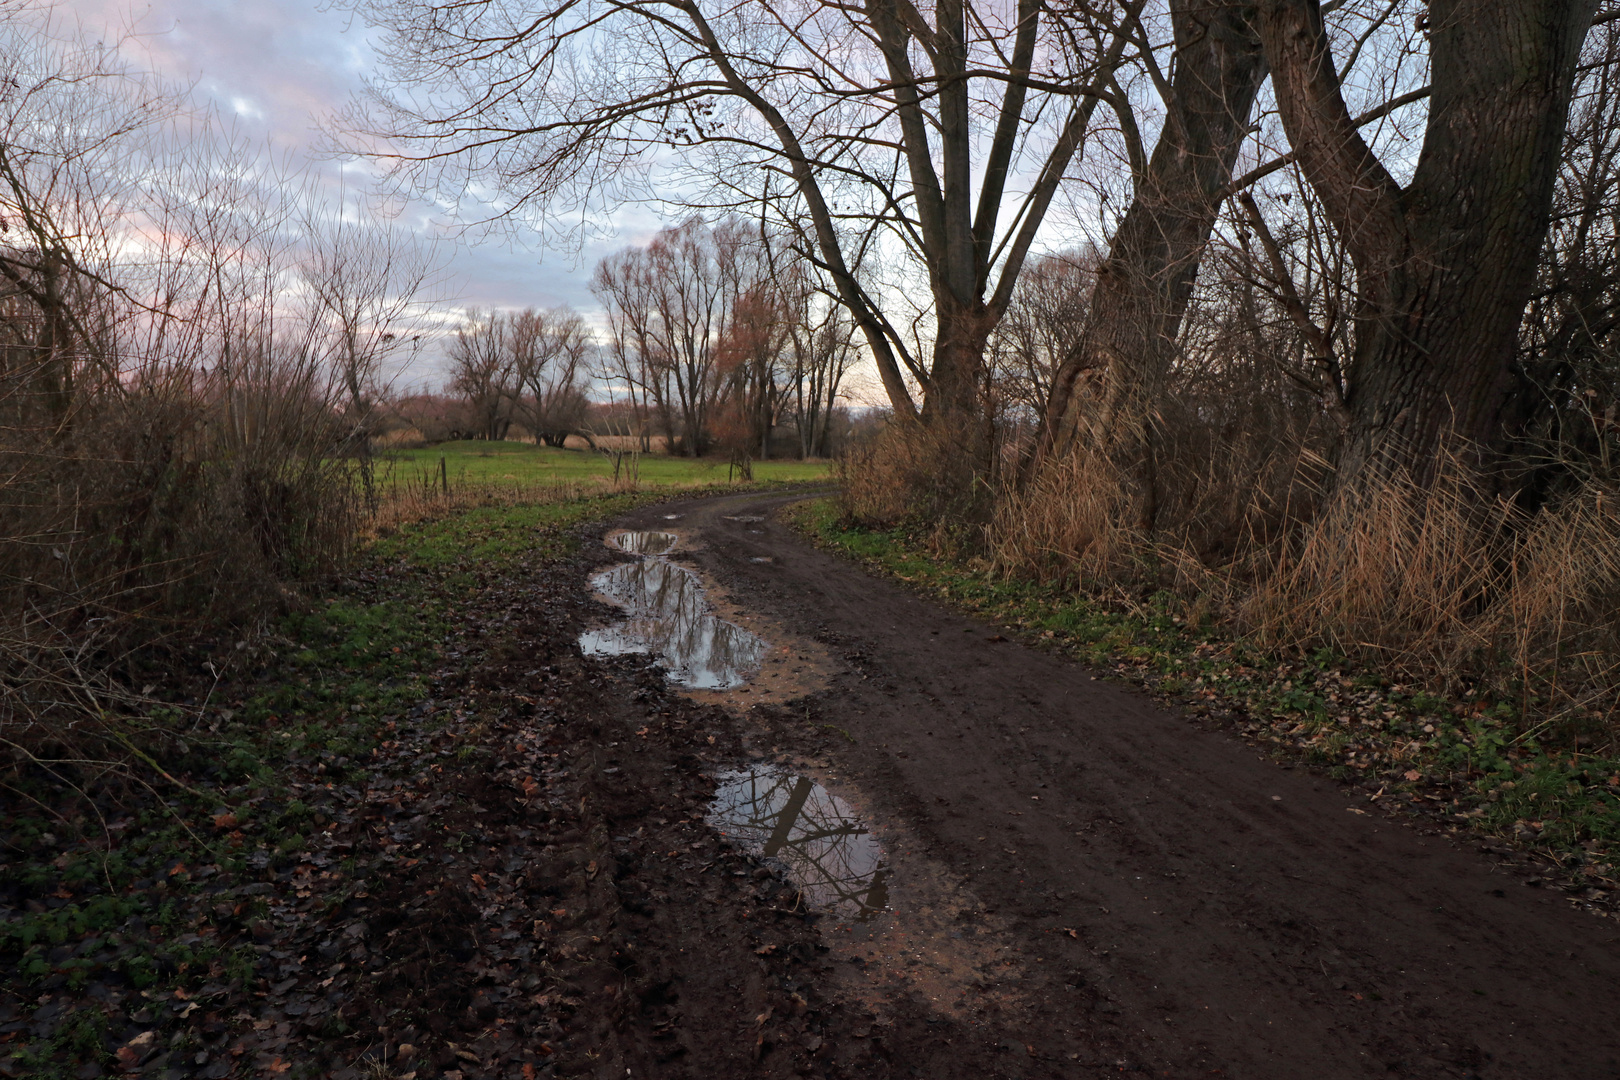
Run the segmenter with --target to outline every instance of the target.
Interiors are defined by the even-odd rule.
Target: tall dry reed
[[[1080,440],[1016,484],[1001,484],[988,517],[970,528],[992,573],[1035,578],[1129,607],[1164,593],[1179,599],[1187,613],[1216,618],[1231,635],[1273,652],[1334,651],[1356,666],[1441,690],[1483,691],[1517,701],[1528,724],[1558,727],[1569,736],[1620,733],[1620,501],[1613,488],[1593,479],[1530,515],[1453,456],[1427,486],[1393,474],[1329,498],[1333,473],[1306,438],[1213,438],[1188,426],[1161,446],[1159,516],[1151,533],[1138,528],[1139,484],[1092,441]],[[889,432],[843,463],[845,513],[869,523],[923,525],[948,504],[935,463],[952,449],[949,441],[914,430]],[[948,554],[961,554],[959,529]]]
[[[1386,476],[1325,500],[1325,463],[1304,451],[1293,469],[1232,453],[1208,464],[1201,484],[1184,484],[1179,515],[1165,516],[1152,536],[1131,527],[1129,486],[1104,453],[1077,449],[1045,467],[1020,488],[1001,491],[986,544],[999,572],[1064,582],[1095,596],[1132,603],[1151,590],[1167,591],[1200,613],[1215,612],[1229,632],[1270,650],[1333,650],[1354,664],[1438,689],[1483,689],[1516,698],[1525,716],[1582,730],[1620,731],[1620,498],[1594,481],[1529,515],[1451,457],[1434,482],[1422,487],[1403,475]]]
[[[1295,541],[1268,550],[1242,607],[1242,626],[1266,645],[1299,648],[1329,647],[1355,660],[1399,673],[1402,677],[1452,688],[1488,684],[1501,693],[1512,689],[1530,714],[1582,724],[1614,725],[1620,688],[1620,503],[1613,492],[1590,483],[1530,516],[1486,489],[1453,459],[1432,485],[1420,487],[1403,476],[1387,477],[1334,499]]]
[[[835,474],[842,484],[840,500],[846,514],[853,520],[885,525],[926,523],[945,526],[948,533],[958,533],[957,525],[973,528],[990,514],[994,497],[994,464],[987,453],[981,453],[973,435],[943,424],[892,423],[877,434],[849,449],[835,465]]]

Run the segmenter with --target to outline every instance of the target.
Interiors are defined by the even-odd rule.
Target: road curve
[[[1005,916],[1026,957],[1040,957],[1043,1023],[1135,1049],[1134,1057],[1158,1075],[1244,1077],[1250,1080],[1377,1076],[1599,1078],[1620,1077],[1620,922],[1583,913],[1466,844],[1380,816],[1346,811],[1364,800],[1330,779],[1264,759],[1234,736],[1204,728],[1138,694],[1097,680],[1081,665],[1014,642],[993,642],[995,631],[812,547],[768,514],[795,497],[775,493],[667,504],[631,515],[626,525],[674,525],[696,541],[689,560],[723,586],[733,603],[857,659],[807,705],[855,738],[834,751],[840,770],[987,906]]]

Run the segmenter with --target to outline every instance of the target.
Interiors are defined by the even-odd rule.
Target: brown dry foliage
[[[1485,490],[1454,458],[1431,487],[1420,487],[1404,476],[1387,477],[1335,500],[1292,541],[1269,551],[1242,606],[1242,625],[1258,640],[1277,647],[1326,648],[1410,676],[1453,688],[1486,681],[1543,699],[1536,712],[1581,723],[1599,719],[1613,724],[1620,686],[1620,502],[1613,491],[1591,482],[1531,516]]]
[[[326,453],[337,439],[329,415],[290,366],[264,357],[255,377],[147,379],[134,389],[117,381],[81,382],[67,418],[46,417],[31,407],[26,366],[6,370],[5,421],[0,428],[0,684],[0,738],[16,752],[54,756],[86,752],[85,737],[125,744],[130,718],[150,708],[143,686],[177,644],[198,634],[242,634],[286,604],[290,588],[331,568],[347,553],[359,521],[358,488],[349,462]]]
[[[871,524],[888,525],[925,523],[942,528],[940,538],[980,525],[993,512],[994,480],[977,462],[970,436],[941,424],[894,423],[850,447],[835,464],[835,474],[842,484],[841,501],[847,518]]]
[[[1134,485],[1096,440],[1079,439],[1019,484],[1000,484],[988,520],[971,533],[988,572],[1058,583],[1107,602],[1130,606],[1153,594],[1173,596],[1194,621],[1211,615],[1227,632],[1271,651],[1332,650],[1359,666],[1440,690],[1486,690],[1515,699],[1530,722],[1563,724],[1570,733],[1614,728],[1620,696],[1620,495],[1593,479],[1531,515],[1451,456],[1429,487],[1396,473],[1327,500],[1332,468],[1309,446],[1310,436],[1224,439],[1187,422],[1165,441],[1158,472],[1163,507],[1152,535],[1133,527]],[[962,490],[949,482],[952,441],[918,428],[894,427],[842,463],[845,513],[868,524],[923,526],[958,552],[962,532],[938,524]]]

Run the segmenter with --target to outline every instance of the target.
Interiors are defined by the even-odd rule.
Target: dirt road
[[[747,752],[804,766],[867,814],[893,855],[892,912],[881,927],[826,927],[851,993],[933,1000],[944,1014],[988,1017],[1008,1032],[1009,1071],[1064,1075],[1063,1061],[1096,1061],[1099,1048],[1119,1048],[1121,1063],[1156,1075],[1303,1078],[1372,1076],[1594,1078],[1620,1077],[1620,923],[1572,910],[1557,893],[1526,885],[1523,874],[1468,845],[1364,809],[1366,797],[1324,777],[1262,759],[1254,748],[1095,678],[1076,664],[1023,645],[814,549],[767,515],[787,498],[748,496],[648,508],[624,524],[678,529],[684,541],[676,557],[714,580],[731,609],[752,615],[775,646],[823,656],[823,687],[788,706],[732,695],[753,728]]]

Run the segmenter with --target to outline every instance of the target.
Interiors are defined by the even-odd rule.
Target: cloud
[[[159,0],[134,8],[108,0],[76,0],[62,14],[105,42],[122,41],[121,52],[135,66],[189,87],[199,103],[213,107],[238,134],[297,160],[307,158],[330,192],[353,195],[368,188],[372,169],[367,162],[313,161],[320,121],[344,105],[359,89],[373,62],[366,25],[346,13],[323,8],[312,0],[259,0],[253,4],[216,0]],[[505,308],[569,304],[591,315],[597,307],[588,286],[591,269],[602,256],[631,242],[646,241],[660,224],[649,212],[630,207],[616,218],[617,237],[587,242],[579,252],[553,251],[509,237],[465,235],[449,243],[448,291],[458,304]],[[408,206],[401,211],[402,222],[427,236],[442,233],[431,206]],[[409,380],[432,380],[438,368],[437,350],[425,350]]]
[[[157,0],[132,8],[115,0],[72,0],[62,15],[108,43],[122,40],[122,52],[130,64],[191,88],[199,104],[212,106],[238,135],[295,160],[308,159],[335,203],[368,190],[374,173],[368,161],[313,161],[312,152],[319,142],[319,124],[359,92],[374,63],[368,29],[361,20],[312,0]],[[457,305],[504,308],[573,306],[598,326],[603,317],[588,285],[593,267],[602,257],[627,245],[646,243],[663,223],[649,207],[627,205],[612,215],[613,236],[589,238],[576,251],[544,249],[533,235],[484,236],[468,233],[449,239],[445,292]],[[414,386],[438,381],[444,362],[439,348],[424,348],[401,380]],[[425,236],[443,237],[443,223],[430,205],[401,207],[400,222]],[[850,387],[853,400],[883,400],[874,372],[851,373]]]

